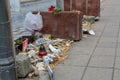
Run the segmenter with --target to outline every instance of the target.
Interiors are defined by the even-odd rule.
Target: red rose
[[[48,10],[49,11],[53,11],[55,8],[55,6],[51,5]]]

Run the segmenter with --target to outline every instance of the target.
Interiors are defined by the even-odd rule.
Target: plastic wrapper
[[[39,13],[37,14],[32,14],[32,12],[28,12],[26,15],[24,22],[24,26],[26,31],[30,32],[32,34],[36,32],[40,32],[40,31],[43,27],[43,22],[42,17]]]

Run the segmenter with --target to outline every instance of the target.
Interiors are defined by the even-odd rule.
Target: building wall
[[[9,0],[10,2],[10,7],[12,11],[20,11],[20,1],[18,0]]]

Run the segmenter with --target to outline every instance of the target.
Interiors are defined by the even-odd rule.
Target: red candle
[[[39,56],[42,57],[47,55],[47,53],[43,44],[41,44],[39,50]]]

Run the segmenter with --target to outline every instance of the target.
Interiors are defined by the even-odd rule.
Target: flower
[[[49,11],[54,11],[55,7],[56,6],[51,5],[48,10]]]
[[[56,9],[55,6],[51,5],[48,9],[48,11],[52,11],[52,13],[56,15],[60,14],[62,10],[60,9]]]

